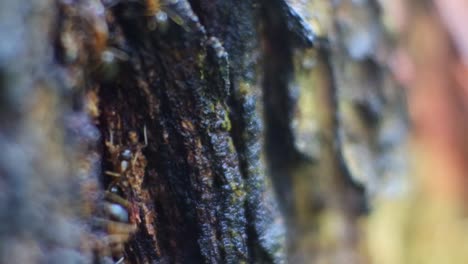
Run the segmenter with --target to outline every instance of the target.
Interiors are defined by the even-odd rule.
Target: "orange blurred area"
[[[371,215],[368,226],[369,246],[374,263],[468,263],[468,219],[466,202],[468,197],[468,146],[467,142],[468,122],[467,108],[468,98],[467,90],[468,82],[466,62],[468,47],[468,33],[466,29],[468,2],[460,0],[437,0],[432,3],[428,1],[399,1],[388,3],[388,15],[400,20],[395,22],[397,26],[398,43],[390,64],[395,77],[405,87],[410,123],[410,157],[412,166],[409,173],[412,183],[411,192],[402,199],[380,201],[375,212]]]

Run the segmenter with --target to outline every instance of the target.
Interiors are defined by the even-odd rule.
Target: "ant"
[[[128,134],[128,138],[131,145],[135,147],[133,153],[132,150],[119,145],[115,145],[113,142],[113,132],[111,131],[109,132],[110,140],[105,143],[109,151],[110,155],[110,161],[113,163],[114,171],[105,171],[105,174],[113,177],[117,179],[127,175],[126,174],[135,164],[141,152],[148,144],[146,127],[145,125],[143,130],[144,138],[144,144],[139,143],[138,134],[134,131],[130,131]]]
[[[188,0],[105,0],[105,7],[110,8],[120,3],[135,3],[139,5],[144,9],[143,16],[152,18],[147,25],[150,30],[158,29],[161,33],[165,33],[168,28],[170,20],[183,28],[187,31],[191,31],[193,30],[198,31],[202,28],[198,18],[193,11]]]
[[[138,217],[136,211],[132,202],[128,200],[131,196],[132,188],[136,184],[141,184],[141,181],[137,179],[143,177],[138,175],[133,169],[140,165],[145,166],[146,162],[142,154],[142,150],[148,145],[146,126],[144,126],[143,131],[144,139],[144,143],[139,142],[138,134],[134,131],[128,132],[128,146],[114,143],[114,136],[112,131],[109,132],[109,139],[104,142],[110,155],[109,160],[111,162],[112,170],[107,170],[103,173],[111,178],[111,182],[104,195],[104,201],[102,205],[102,211],[106,218],[95,218],[96,222],[100,227],[104,228],[107,234],[104,244],[110,246],[111,255],[119,260],[115,263],[123,263],[123,258],[122,254],[124,245],[133,233],[137,230],[136,226]]]

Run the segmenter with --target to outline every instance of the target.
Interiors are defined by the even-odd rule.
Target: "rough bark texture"
[[[29,172],[6,171],[2,179],[4,188],[18,194],[6,194],[5,205],[24,210],[30,206],[15,205],[16,201],[49,210],[47,214],[51,224],[65,216],[60,210],[69,208],[69,218],[63,220],[66,224],[81,223],[68,243],[72,252],[90,261],[108,261],[111,255],[115,261],[123,257],[127,263],[201,263],[282,262],[283,227],[272,194],[268,191],[260,158],[260,126],[256,103],[259,92],[255,68],[258,56],[257,9],[252,1],[179,1],[173,2],[113,1],[104,3],[91,1],[40,1],[24,9],[21,18],[34,18],[34,14],[40,13],[39,21],[21,20],[5,15],[12,27],[24,29],[25,44],[4,55],[2,77],[3,117],[12,127],[2,126],[2,134],[22,151],[31,148],[30,157],[6,152],[1,170],[8,170],[8,158],[22,157],[40,159],[32,164],[20,161]],[[32,237],[18,243],[19,251],[33,244],[41,248],[53,247],[39,239],[37,235],[21,225],[20,230]],[[109,204],[126,208],[119,216],[125,218],[128,212],[128,224],[107,219],[106,209]],[[50,198],[57,183],[59,192],[55,211],[48,203],[34,198]],[[13,11],[24,6],[9,1],[2,3],[2,10]],[[14,184],[27,185],[28,179],[33,189],[25,191],[25,198]],[[30,134],[25,140],[37,138],[37,142],[22,142],[15,130]],[[22,263],[47,260],[50,254],[46,254]],[[47,223],[32,219],[40,232]],[[169,16],[167,20],[155,20],[160,11]],[[60,228],[51,228],[52,238],[57,239],[53,234],[62,232]],[[16,244],[6,243],[1,250],[5,252]],[[8,262],[19,262],[17,255],[8,257]],[[15,229],[6,225],[5,231],[16,235]],[[57,261],[73,261],[72,257],[62,256]],[[31,219],[13,211],[14,218]],[[16,40],[13,35],[7,44],[14,45]],[[44,148],[54,150],[50,158]],[[4,27],[3,38],[11,31]],[[30,43],[39,43],[35,51]],[[150,4],[161,4],[152,10]],[[68,207],[76,199],[76,207]],[[23,76],[33,70],[33,76]]]
[[[105,52],[113,53],[114,62],[97,62],[111,65],[97,65],[98,71],[89,73],[84,93],[95,99],[93,108],[97,108],[94,119],[102,134],[102,181],[105,189],[118,188],[119,194],[129,202],[130,223],[136,224],[137,230],[126,246],[125,259],[131,263],[173,262],[182,263],[188,262],[223,263],[281,261],[281,237],[273,237],[282,224],[275,224],[274,202],[266,194],[264,174],[260,163],[259,120],[256,111],[255,72],[256,32],[255,9],[252,2],[208,1],[179,1],[175,3],[161,2],[160,11],[168,13],[168,21],[154,22],[158,10],[149,10],[145,3],[122,1],[108,8],[101,22],[107,27],[108,43]],[[63,24],[74,19],[74,14],[67,14],[69,9],[78,14],[86,9],[74,4],[62,4]],[[126,149],[132,152],[132,160],[127,170],[121,170],[120,152]],[[70,47],[63,45],[65,54]],[[109,71],[110,76],[102,76]],[[117,178],[112,173],[121,174]]]

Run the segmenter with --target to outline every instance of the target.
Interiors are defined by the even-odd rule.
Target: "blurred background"
[[[326,65],[315,57],[300,56],[297,82],[301,90],[298,102],[296,129],[299,147],[319,157],[320,175],[340,174],[334,161],[329,165],[324,141],[314,148],[313,138],[323,136],[332,125],[337,130],[338,148],[352,181],[364,187],[368,212],[358,216],[349,214],[349,210],[336,205],[316,216],[298,214],[297,222],[303,248],[295,248],[297,254],[321,263],[465,263],[468,259],[465,248],[468,244],[466,233],[466,174],[467,170],[466,135],[466,68],[464,54],[467,47],[463,18],[468,6],[465,1],[383,1],[304,1],[311,26],[331,39],[334,44],[329,61],[337,96],[336,106],[326,103],[327,91],[314,84],[327,84]],[[304,203],[311,191],[311,178],[297,175],[296,204],[306,212],[309,205]],[[323,180],[323,190],[317,191],[325,197],[343,190]],[[338,113],[334,125],[329,124],[334,116],[323,111],[334,107]],[[311,226],[310,218],[316,219],[318,230]],[[342,199],[350,201],[344,193]]]

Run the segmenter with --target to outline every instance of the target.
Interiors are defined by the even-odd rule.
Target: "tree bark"
[[[0,46],[0,145],[5,152],[0,157],[0,220],[0,263],[197,263],[273,263],[333,260],[337,263],[361,263],[358,220],[379,193],[380,174],[394,168],[374,166],[385,155],[395,155],[391,146],[400,144],[405,126],[402,113],[397,111],[402,99],[379,59],[377,40],[385,37],[375,1],[362,1],[361,5],[348,0],[334,6],[328,1],[316,1],[308,10],[324,11],[323,30],[318,28],[300,12],[299,1],[269,0],[159,0],[97,0],[65,1],[39,0],[21,4],[13,0],[3,0],[0,4],[0,38],[5,40],[5,46]],[[324,219],[338,224],[345,232],[328,236]],[[396,137],[381,136],[388,120],[395,121]],[[355,156],[364,156],[364,161],[354,161]]]

